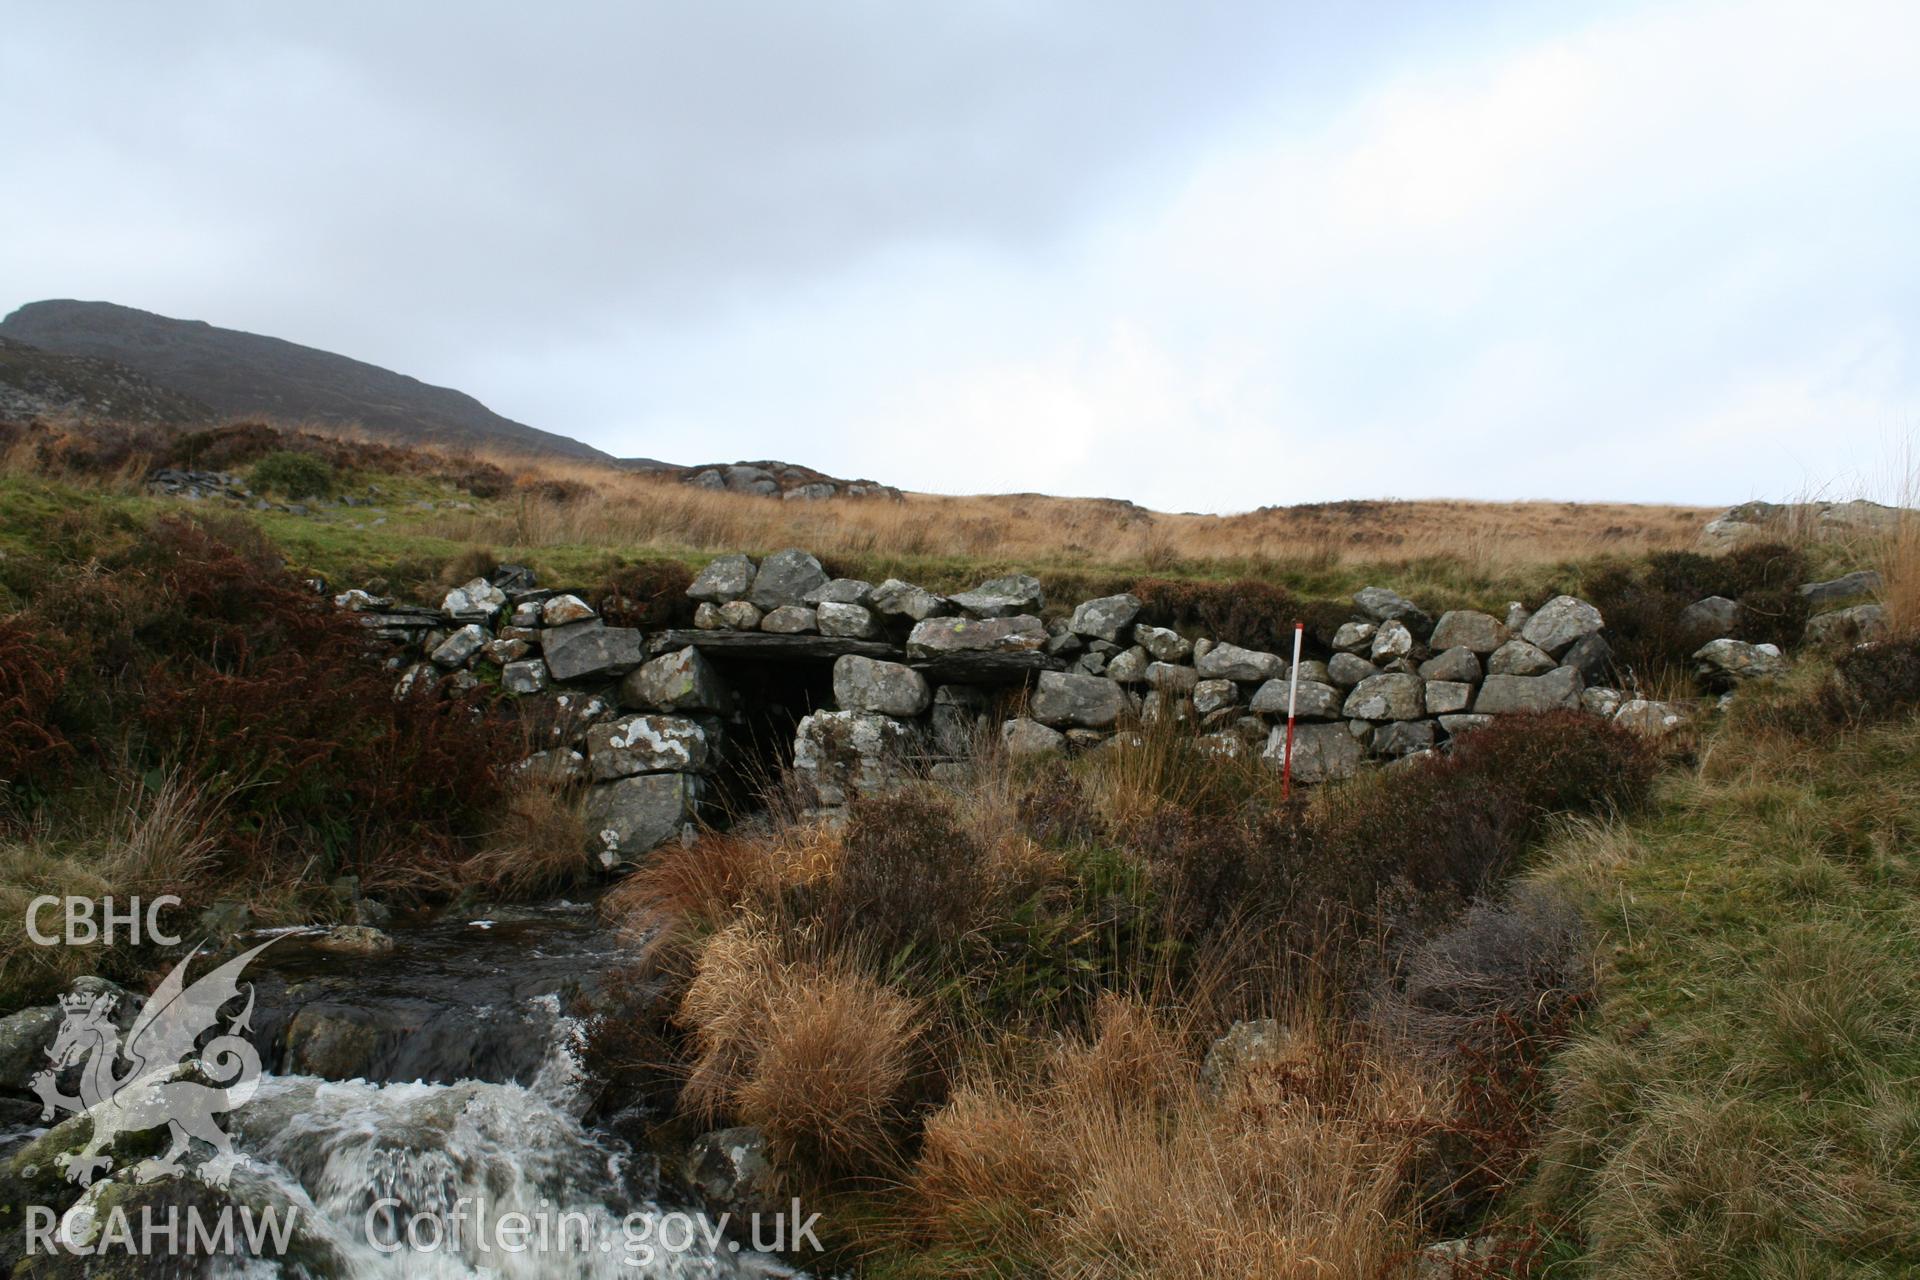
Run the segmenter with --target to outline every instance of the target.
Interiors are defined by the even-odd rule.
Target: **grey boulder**
[[[1377,622],[1397,620],[1406,623],[1410,628],[1424,632],[1431,628],[1431,619],[1413,602],[1388,589],[1370,586],[1362,589],[1353,596],[1354,606],[1362,613]]]
[[[702,726],[689,719],[649,713],[628,716],[591,726],[587,735],[587,754],[593,778],[600,782],[643,773],[699,770],[706,764],[710,748]]]
[[[1676,620],[1683,632],[1700,639],[1730,635],[1738,626],[1741,615],[1741,607],[1737,601],[1721,596],[1709,596],[1696,601],[1682,609]]]
[[[1065,751],[1067,740],[1063,734],[1033,719],[1022,717],[1008,720],[1003,724],[1001,734],[1003,744],[1009,756],[1020,758]]]
[[[1863,604],[1819,614],[1809,619],[1804,630],[1804,643],[1820,647],[1835,647],[1883,640],[1890,632],[1885,608],[1878,604]]]
[[[949,602],[941,596],[899,579],[888,579],[875,589],[868,603],[869,607],[882,616],[914,622],[919,622],[951,612]]]
[[[1511,638],[1506,624],[1487,614],[1468,610],[1451,610],[1442,614],[1431,635],[1428,646],[1435,651],[1463,648],[1476,655],[1490,654]]]
[[[1171,629],[1139,624],[1134,627],[1133,641],[1144,648],[1155,660],[1170,663],[1184,662],[1191,656],[1193,647],[1191,643]]]
[[[1360,768],[1365,748],[1344,723],[1296,724],[1292,744],[1292,776],[1305,784],[1349,778]],[[1264,760],[1275,769],[1284,768],[1288,759],[1286,726],[1277,726],[1272,730],[1263,755]]]
[[[1691,716],[1691,709],[1684,704],[1663,702],[1643,699],[1635,699],[1622,704],[1613,716],[1614,723],[1651,737],[1662,737],[1682,727]]]
[[[1499,647],[1487,660],[1488,675],[1529,676],[1543,674],[1557,666],[1550,654],[1523,639],[1514,639]]]
[[[1126,697],[1120,685],[1106,677],[1042,671],[1029,703],[1029,711],[1032,718],[1050,727],[1109,728],[1116,722],[1126,707]]]
[[[1040,582],[1029,574],[1012,574],[988,580],[970,591],[951,596],[953,605],[978,618],[998,618],[1037,612],[1044,606],[1044,594]]]
[[[617,676],[632,671],[643,659],[642,632],[632,628],[605,627],[594,621],[548,633],[543,642],[543,651],[550,676],[556,680],[566,681],[591,676]]]
[[[790,548],[773,553],[765,558],[754,577],[752,586],[745,596],[764,611],[802,603],[807,594],[827,582],[828,578],[817,559],[803,550]]]
[[[1419,672],[1426,680],[1477,683],[1483,674],[1480,662],[1474,651],[1463,644],[1445,650],[1420,665]]]
[[[1287,663],[1274,654],[1257,651],[1226,643],[1218,643],[1196,659],[1195,666],[1201,678],[1225,679],[1255,683],[1279,677],[1284,671]]]
[[[620,693],[622,705],[635,708],[669,711],[702,710],[716,711],[724,709],[724,687],[713,667],[695,648],[688,647],[654,658],[629,674],[622,683]]]
[[[1474,702],[1473,711],[1481,715],[1538,712],[1559,709],[1580,709],[1584,680],[1577,668],[1562,666],[1542,675],[1530,676],[1497,674],[1487,676]]]
[[[803,603],[815,605],[836,604],[866,606],[875,592],[873,584],[859,579],[835,578],[808,592],[803,598]]]
[[[699,790],[698,775],[681,772],[639,774],[592,786],[587,792],[586,815],[600,861],[607,866],[646,851],[678,835],[694,816]]]
[[[1798,587],[1798,594],[1815,608],[1880,591],[1883,585],[1881,575],[1873,570],[1854,572],[1832,580],[1803,584]]]
[[[756,573],[756,566],[749,557],[739,554],[719,556],[702,569],[685,593],[692,599],[716,604],[744,598],[750,592]]]
[[[1777,677],[1785,674],[1790,668],[1790,664],[1777,647],[1770,644],[1753,644],[1723,637],[1710,642],[1692,654],[1696,676],[1709,687],[1723,689],[1744,681]]]
[[[910,656],[924,658],[960,652],[1016,653],[1042,649],[1048,639],[1045,627],[1037,617],[1021,615],[992,619],[960,618],[930,618],[916,624],[908,636],[907,649]]]
[[[1379,625],[1371,642],[1370,657],[1376,663],[1411,656],[1415,646],[1415,639],[1409,628],[1401,621],[1391,620]]]
[[[1121,641],[1123,634],[1134,622],[1142,607],[1142,601],[1130,594],[1119,594],[1086,601],[1076,607],[1068,624],[1074,634],[1098,638],[1117,643]]]
[[[1417,719],[1425,714],[1424,698],[1425,682],[1415,674],[1385,673],[1362,680],[1349,694],[1343,707],[1343,714],[1349,718],[1376,722]]]
[[[797,635],[818,632],[818,613],[813,607],[797,604],[784,604],[770,609],[761,620],[760,631],[772,634]]]
[[[1569,595],[1561,595],[1553,598],[1534,612],[1521,630],[1521,638],[1552,655],[1558,656],[1583,637],[1601,630],[1605,622],[1599,610],[1592,605]]]
[[[1299,682],[1295,696],[1295,716],[1303,720],[1326,720],[1340,717],[1345,698],[1342,692],[1329,683],[1304,679]],[[1283,718],[1287,713],[1289,681],[1282,677],[1263,683],[1253,696],[1249,709],[1256,714]]]
[[[844,655],[836,660],[833,669],[833,685],[835,697],[841,709],[902,717],[914,717],[926,711],[932,699],[927,680],[918,672],[902,664],[855,655]]]
[[[1329,678],[1336,686],[1351,687],[1380,673],[1378,668],[1355,653],[1335,653],[1327,664]]]
[[[871,611],[859,604],[827,601],[819,604],[815,608],[818,630],[822,635],[849,638],[873,638],[879,634],[880,629]]]

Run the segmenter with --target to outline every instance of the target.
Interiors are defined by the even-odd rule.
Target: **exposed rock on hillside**
[[[172,426],[194,425],[210,421],[215,414],[205,403],[158,385],[140,373],[114,360],[46,351],[22,341],[0,335],[0,417],[18,418],[57,417],[134,421]]]

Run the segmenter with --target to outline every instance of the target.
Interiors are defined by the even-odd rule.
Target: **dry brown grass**
[[[805,503],[694,489],[663,476],[625,474],[584,465],[493,458],[498,465],[588,486],[591,493],[565,503],[523,492],[508,513],[448,517],[446,537],[526,546],[581,545],[725,550],[803,545],[823,555],[926,557],[958,553],[968,559],[1141,567],[1153,573],[1175,572],[1194,562],[1303,562],[1320,565],[1443,556],[1464,557],[1489,576],[1516,566],[1692,545],[1712,511],[1703,508],[1538,502],[1494,503],[1444,500],[1347,502],[1271,508],[1229,516],[1154,512],[1125,501],[1036,495],[906,495],[902,500],[858,499]]]
[[[710,938],[700,952],[694,977],[680,1003],[680,1018],[692,1031],[697,1053],[683,1092],[683,1105],[710,1116],[731,1115],[762,1130],[781,1169],[816,1174],[887,1165],[906,1087],[915,1065],[922,1022],[918,1003],[844,963],[786,959],[783,941],[747,917]]]
[[[1406,1260],[1415,1236],[1406,1172],[1425,1139],[1449,1115],[1450,1094],[1430,1074],[1375,1045],[1302,1023],[1284,1052],[1208,1083],[1192,1040],[1177,1022],[1133,1000],[1105,1000],[1092,1034],[1061,1041],[1034,1064],[981,1070],[929,1121],[911,1182],[914,1219],[905,1227],[959,1259],[1026,1260],[1041,1274],[1065,1279],[1247,1276],[1257,1280],[1386,1275]]]
[[[582,851],[589,846],[589,829],[584,810],[584,788],[566,786],[533,770],[520,775],[506,798],[498,826],[486,837],[481,850],[458,866],[454,878],[498,896],[520,898],[558,891],[578,879],[588,868]]]
[[[681,551],[769,550],[798,544],[824,556],[925,558],[954,557],[987,562],[1121,566],[1163,575],[1215,563],[1296,565],[1322,570],[1343,563],[1450,557],[1489,577],[1522,566],[1694,545],[1702,525],[1719,512],[1705,507],[1611,503],[1358,500],[1276,507],[1229,515],[1156,512],[1126,500],[1033,494],[951,495],[908,493],[899,501],[883,498],[793,502],[689,487],[670,476],[628,472],[596,463],[485,451],[444,454],[450,465],[477,459],[515,475],[516,490],[493,511],[442,513],[435,531],[452,540],[523,547],[594,546]],[[308,422],[300,430],[365,439],[364,433]]]
[[[1920,637],[1920,509],[1920,465],[1909,457],[1901,487],[1900,509],[1892,528],[1876,539],[1870,549],[1870,561],[1882,576],[1881,602],[1886,609],[1890,631],[1898,638]]]

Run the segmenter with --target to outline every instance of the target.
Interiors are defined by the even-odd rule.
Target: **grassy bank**
[[[1304,505],[1223,516],[1151,512],[1126,502],[1023,494],[788,502],[696,489],[669,478],[542,459],[488,458],[378,445],[327,433],[244,423],[185,435],[149,429],[0,426],[0,453],[8,500],[97,503],[137,510],[150,465],[238,472],[259,490],[308,510],[248,513],[298,567],[345,583],[379,579],[403,591],[438,583],[447,564],[476,547],[539,569],[552,579],[589,584],[626,562],[668,560],[696,566],[718,553],[806,546],[838,573],[875,580],[896,575],[937,590],[959,590],[1001,571],[1035,572],[1059,598],[1085,598],[1150,578],[1226,583],[1252,579],[1312,599],[1344,598],[1368,582],[1392,585],[1433,607],[1496,607],[1570,581],[1574,567],[1691,546],[1709,512],[1696,508],[1594,504],[1371,501]]]
[[[1707,745],[1699,768],[1667,778],[1651,811],[1635,821],[1581,828],[1558,845],[1539,878],[1580,895],[1593,918],[1604,975],[1595,1016],[1558,1063],[1553,1132],[1525,1206],[1555,1238],[1551,1275],[1612,1277],[1907,1276],[1920,1267],[1920,788],[1920,724],[1907,712],[1883,723],[1834,724],[1812,708],[1827,674],[1810,668],[1788,689],[1750,692],[1729,727]]]

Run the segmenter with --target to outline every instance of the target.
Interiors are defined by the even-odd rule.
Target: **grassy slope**
[[[1912,1275],[1920,1264],[1920,822],[1920,721],[1905,722],[1809,741],[1732,726],[1708,747],[1699,772],[1671,777],[1653,813],[1629,825],[1576,832],[1541,874],[1586,892],[1600,935],[1604,999],[1588,1030],[1560,1058],[1558,1128],[1532,1193],[1556,1234],[1554,1275],[1660,1277]]]
[[[760,498],[668,492],[659,511],[635,514],[653,491],[636,489],[626,522],[603,518],[607,498],[589,498],[585,512],[518,493],[484,500],[434,476],[362,471],[341,477],[340,493],[380,493],[373,508],[310,503],[310,514],[262,511],[224,502],[197,504],[148,496],[136,482],[71,481],[0,467],[0,553],[18,558],[86,557],[91,539],[167,510],[228,512],[260,525],[296,568],[344,586],[366,584],[423,598],[481,552],[500,561],[527,563],[549,582],[591,586],[622,565],[667,558],[697,567],[724,550],[763,554],[784,545],[803,545],[820,553],[832,571],[875,581],[896,575],[940,591],[961,590],[997,573],[1030,572],[1040,576],[1058,604],[1119,590],[1148,577],[1220,582],[1250,578],[1284,586],[1306,600],[1343,600],[1364,584],[1390,585],[1435,610],[1474,606],[1499,613],[1510,599],[1538,600],[1558,590],[1578,590],[1583,573],[1613,553],[1601,550],[1567,559],[1465,559],[1424,548],[1372,552],[1358,523],[1343,557],[1302,545],[1297,555],[1239,554],[1165,555],[1117,545],[1094,557],[1078,546],[967,545],[963,538],[900,542],[858,524],[871,515],[850,503],[802,516]],[[699,524],[701,503],[745,507],[735,524],[713,528]],[[936,505],[895,515],[938,528],[943,499],[911,499]]]

